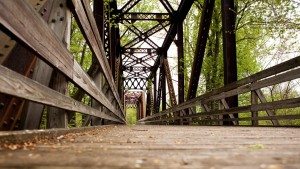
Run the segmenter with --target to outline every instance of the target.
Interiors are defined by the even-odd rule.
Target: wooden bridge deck
[[[273,128],[263,127],[259,128],[239,127],[216,127],[182,126],[106,126],[87,131],[55,136],[54,139],[36,139],[32,142],[28,141],[24,144],[2,144],[0,152],[0,168],[64,168],[68,167],[73,168],[201,168],[205,169],[234,168],[238,169],[245,168],[256,168],[279,169],[283,168],[300,169],[300,132],[298,128]],[[8,136],[1,137],[2,141]]]

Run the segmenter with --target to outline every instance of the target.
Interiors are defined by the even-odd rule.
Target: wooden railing
[[[102,108],[96,108],[85,105],[79,101],[77,101],[68,96],[51,89],[31,79],[21,75],[1,65],[0,66],[0,93],[14,96],[31,101],[71,111],[78,112],[120,123],[125,123],[125,117],[123,107],[115,85],[111,70],[105,55],[103,46],[89,2],[85,0],[72,0],[73,10],[71,10],[76,19],[78,24],[98,63],[102,74],[105,78],[105,83],[112,94],[109,98],[103,91],[87,73],[83,69],[77,62],[74,57],[45,21],[41,17],[27,1],[19,0],[0,0],[0,19],[1,29],[10,36],[17,39],[17,42],[24,44],[29,49],[35,53],[36,55],[62,74],[71,82],[84,91],[109,112],[104,112]],[[111,97],[114,99],[109,99]]]
[[[138,123],[143,124],[184,124],[185,122],[203,125],[221,125],[226,121],[233,122],[234,125],[238,125],[242,121],[250,121],[250,125],[256,126],[260,125],[257,121],[264,120],[270,120],[273,125],[282,125],[278,120],[293,120],[300,119],[300,111],[293,114],[283,115],[276,114],[274,110],[283,109],[296,108],[300,106],[300,98],[298,97],[268,102],[263,93],[262,88],[268,87],[300,78],[300,56],[299,56],[250,76],[220,88],[168,109],[139,120]],[[226,98],[243,95],[241,94],[249,94],[249,105],[245,105],[236,107],[229,107],[226,101]],[[234,114],[240,114],[242,113],[247,113],[251,114],[250,117],[246,117],[234,116]],[[265,111],[267,115],[265,116],[259,115],[258,111]],[[208,106],[213,104],[218,105],[217,108],[211,110],[210,106]],[[223,118],[223,115],[227,115],[231,118]],[[188,111],[192,113],[185,113]]]

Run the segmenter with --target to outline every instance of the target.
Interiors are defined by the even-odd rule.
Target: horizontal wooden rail
[[[124,109],[121,105],[120,102],[118,108],[114,107],[111,103],[105,96],[102,92],[95,84],[82,68],[75,60],[73,56],[67,49],[50,28],[41,18],[28,3],[27,1],[12,0],[8,1],[0,1],[0,23],[10,32],[20,40],[24,44],[33,50],[40,58],[44,60],[65,75],[70,80],[81,88],[92,97],[104,106],[119,118],[123,122],[125,122],[124,114],[118,113]],[[109,74],[108,68],[102,64],[101,67],[103,71]],[[111,89],[116,92],[115,86],[111,85]],[[3,88],[0,92],[4,93],[8,92]],[[107,74],[108,83],[112,83],[110,79]],[[119,96],[115,94],[115,98],[119,101]],[[89,114],[89,112],[81,111],[82,113]],[[13,96],[18,96],[15,92]],[[98,59],[102,61],[102,57]]]
[[[268,109],[274,109],[293,108],[300,107],[300,98],[294,98],[296,99],[291,99],[280,101],[276,101],[267,103],[263,103],[259,104],[246,106],[236,107],[228,109],[216,110],[208,112],[200,113],[193,114],[180,117],[168,118],[162,118],[163,116],[158,117],[161,119],[150,121],[142,121],[145,123],[151,123],[163,121],[169,121],[181,119],[194,118],[204,117],[218,115],[222,115],[238,113],[244,113],[254,111],[262,111]],[[236,120],[231,119],[226,121],[241,121],[234,119]],[[277,116],[267,116],[270,117],[270,120]],[[300,117],[300,115],[294,115],[294,117]]]
[[[99,32],[97,28],[95,19],[94,19],[92,11],[89,2],[86,0],[79,1],[77,0],[72,0],[72,2],[75,8],[75,12],[74,13],[78,22],[76,23],[78,23],[88,42],[99,63],[102,68],[103,73],[106,79],[115,98],[119,105],[119,107],[123,107],[119,98],[120,98],[117,91],[112,75],[109,64],[105,56],[104,48],[103,47]],[[122,113],[123,118],[124,117],[124,113],[123,109],[119,109]]]
[[[197,97],[193,99],[176,106],[170,108],[166,110],[156,114],[144,118],[138,121],[140,123],[151,123],[168,122],[180,119],[184,119],[204,117],[218,115],[222,115],[238,113],[269,110],[282,109],[300,107],[299,101],[300,102],[299,98],[285,100],[279,101],[256,104],[245,106],[219,110],[212,110],[208,112],[203,112],[189,115],[181,116],[175,118],[174,113],[181,111],[185,111],[196,106],[200,106],[208,103],[214,101],[224,100],[226,98],[237,95],[261,89],[262,88],[300,78],[300,68],[298,68],[300,65],[300,56],[287,61],[270,68],[257,73],[246,78],[240,80],[208,93]],[[276,124],[274,120],[276,116],[273,116],[270,111],[267,111],[269,119],[275,124]],[[262,120],[261,117],[252,117],[252,119],[246,118],[249,120]],[[231,117],[231,120],[226,119],[226,121],[241,121],[236,118]],[[225,121],[225,119],[217,119],[213,121]],[[298,118],[298,114],[293,117]]]
[[[12,95],[21,98],[39,103],[45,104],[51,106],[61,108],[66,110],[78,112],[82,112],[86,114],[118,122],[122,122],[121,120],[117,119],[106,114],[100,111],[90,107],[82,104],[82,103],[51,89],[36,82],[11,70],[0,65],[0,91],[5,94]]]

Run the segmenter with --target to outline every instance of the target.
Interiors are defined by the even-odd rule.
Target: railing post
[[[258,104],[258,99],[257,95],[255,91],[251,91],[251,105]],[[253,118],[257,118],[258,116],[258,111],[252,111],[251,113],[251,117]],[[259,125],[258,120],[252,120],[252,126],[257,126]]]

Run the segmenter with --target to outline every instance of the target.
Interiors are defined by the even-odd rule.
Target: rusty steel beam
[[[205,0],[202,11],[199,29],[197,43],[195,52],[194,57],[191,75],[190,77],[189,86],[187,96],[187,100],[191,100],[189,99],[195,98],[198,86],[202,65],[206,47],[206,44],[208,37],[212,16],[214,5],[215,0]]]
[[[128,48],[130,48],[147,38],[163,29],[169,25],[170,25],[170,22],[166,21],[163,22],[158,24],[154,26],[145,32],[143,33],[143,37],[137,37],[132,40],[123,46],[123,47]]]
[[[163,61],[162,59],[161,63],[162,61],[161,66],[161,73],[162,71],[161,77],[162,75],[161,80],[161,94],[162,106],[162,110],[166,110],[166,72],[164,68]]]
[[[137,36],[139,40],[143,41],[145,42],[153,48],[156,49],[158,48],[158,45],[149,38],[151,36],[144,35],[144,33],[135,26],[133,25],[129,26],[127,26],[128,30],[129,30]]]
[[[222,22],[223,44],[223,49],[224,71],[224,85],[230,84],[231,83],[237,81],[237,66],[236,55],[236,51],[235,22],[235,16],[236,14],[234,10],[234,0],[230,1],[226,0],[222,0],[221,2],[222,10]],[[233,96],[231,97],[226,99],[226,100],[228,104],[229,108],[236,107],[238,106],[238,98],[237,96]],[[232,125],[233,123],[229,121],[224,121],[224,125]],[[223,118],[231,118],[227,115],[224,115]],[[239,115],[237,114],[233,114],[236,119]]]
[[[156,99],[155,106],[155,113],[158,113],[160,109],[161,95],[162,89],[162,85],[163,73],[162,66],[160,69],[159,75],[159,79],[157,89],[157,95],[155,101]]]
[[[110,8],[111,10],[110,5],[113,3],[104,3],[104,14],[103,12],[104,18],[104,33],[103,42],[105,54],[110,64],[110,45],[111,47],[110,40],[110,36],[111,26],[110,21],[111,19]]]
[[[177,27],[177,41],[176,41],[178,57],[178,102],[179,104],[184,102],[184,56],[183,39],[183,26],[182,24],[178,24]]]
[[[94,1],[94,9],[93,13],[95,18],[96,24],[99,31],[99,32],[102,42],[104,42],[104,25],[105,19],[104,14],[105,16],[104,9],[104,1],[102,0],[96,0],[98,1]]]
[[[156,103],[157,93],[157,79],[156,72],[153,77],[153,108],[152,106],[153,110],[153,113],[157,113],[155,112],[156,108],[155,110]]]
[[[126,13],[131,10],[134,6],[138,4],[141,0],[130,0],[119,10],[123,13]]]
[[[147,81],[147,96],[146,111],[146,116],[150,116],[151,115],[152,105],[152,83],[151,81]]]
[[[163,62],[164,66],[165,73],[167,81],[169,93],[171,105],[172,107],[176,105],[177,105],[177,103],[174,89],[172,80],[171,73],[169,65],[167,58],[164,58]]]

